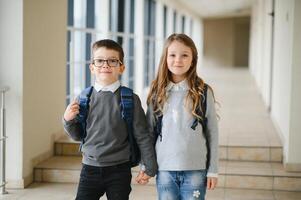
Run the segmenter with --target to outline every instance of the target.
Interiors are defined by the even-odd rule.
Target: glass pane
[[[87,0],[87,7],[86,11],[87,15],[86,20],[86,27],[89,28],[94,28],[95,26],[95,0]]]
[[[73,26],[74,22],[74,1],[72,0],[68,0],[68,26]]]

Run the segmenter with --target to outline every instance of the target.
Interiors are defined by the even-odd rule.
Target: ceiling
[[[185,5],[192,10],[200,15],[201,17],[206,18],[231,17],[238,16],[245,16],[250,15],[251,9],[251,5],[253,4],[254,0],[178,0],[181,4]]]

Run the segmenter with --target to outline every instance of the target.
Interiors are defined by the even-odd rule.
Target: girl
[[[217,117],[215,109],[215,100],[212,88],[206,84],[196,73],[198,56],[196,47],[191,38],[184,34],[173,34],[167,39],[160,62],[158,73],[151,86],[147,101],[148,106],[147,119],[156,139],[155,142],[159,170],[156,178],[158,195],[160,200],[182,200],[199,199],[203,200],[205,197],[206,189],[213,189],[217,186],[218,160],[218,132]],[[202,102],[206,102],[205,106],[201,106]]]

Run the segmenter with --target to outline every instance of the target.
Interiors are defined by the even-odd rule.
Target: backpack
[[[130,154],[131,152],[130,158],[131,166],[133,167],[138,165],[140,161],[141,157],[141,154],[135,138],[133,132],[133,111],[134,107],[133,96],[133,90],[129,88],[122,86],[120,88],[120,94],[121,98],[120,105],[121,113],[121,117],[126,123],[127,130],[129,142],[130,144]],[[88,115],[90,99],[93,90],[93,86],[91,86],[83,90],[79,97],[79,104],[80,108],[79,113],[77,116],[77,120],[79,121],[81,130],[81,140],[80,149],[85,142],[86,134],[87,136],[86,129],[86,122]]]
[[[202,98],[197,108],[196,112],[200,117],[201,115],[202,119],[199,119],[195,118],[191,126],[191,129],[195,130],[197,126],[200,123],[202,125],[203,131],[204,136],[206,140],[206,144],[208,152],[207,153],[207,169],[208,169],[210,154],[210,150],[208,140],[207,130],[208,132],[207,125],[207,117],[205,116],[207,107],[207,94],[208,86],[205,82],[204,89],[204,98]],[[155,145],[158,138],[159,137],[161,142],[162,138],[162,131],[161,133],[162,127],[162,123],[163,115],[161,115],[156,118],[156,124],[154,128],[155,137],[154,144]]]

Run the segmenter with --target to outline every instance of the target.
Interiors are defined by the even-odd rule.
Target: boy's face
[[[103,47],[102,47],[95,50],[94,49],[93,56],[93,62],[90,66],[91,73],[95,75],[97,83],[101,84],[102,85],[108,85],[113,83],[118,80],[119,76],[123,73],[125,67],[124,66],[119,59],[119,52],[114,50]]]

